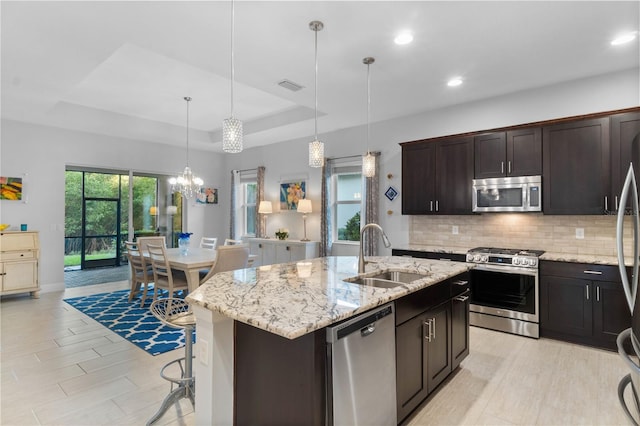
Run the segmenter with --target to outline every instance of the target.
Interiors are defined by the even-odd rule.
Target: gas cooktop
[[[502,248],[478,247],[469,250],[467,254],[466,261],[471,263],[486,264],[488,263],[497,265],[508,266],[513,266],[531,268],[538,268],[538,257],[545,252],[541,250],[518,249]]]

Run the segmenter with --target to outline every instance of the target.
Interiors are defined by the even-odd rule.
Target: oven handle
[[[510,266],[494,266],[487,264],[476,264],[473,269],[483,271],[490,271],[511,274],[527,275],[534,276],[538,276],[538,268],[533,268],[530,269],[526,268],[521,268]]]

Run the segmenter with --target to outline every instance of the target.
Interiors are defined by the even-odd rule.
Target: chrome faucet
[[[367,263],[364,258],[363,242],[364,236],[364,231],[369,228],[374,228],[378,229],[381,233],[383,242],[386,248],[390,248],[391,244],[389,240],[381,226],[375,223],[369,223],[364,226],[361,230],[360,236],[359,253],[358,273],[364,273],[365,265]]]

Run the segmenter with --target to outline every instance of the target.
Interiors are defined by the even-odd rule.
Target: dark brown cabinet
[[[611,116],[611,155],[612,185],[611,195],[613,198],[613,205],[612,210],[617,211],[619,207],[618,201],[630,163],[634,163],[634,170],[637,180],[640,176],[640,136],[640,112],[629,112]],[[631,207],[629,202],[627,207]]]
[[[396,301],[396,381],[398,424],[404,419],[432,392],[438,387],[469,353],[468,302],[467,294],[469,274],[465,273],[407,296]]]
[[[497,132],[479,135],[474,137],[474,156],[475,170],[474,175],[476,179],[505,177],[510,176],[542,175],[542,141],[540,128],[526,128],[502,132]]]
[[[613,200],[610,200],[611,180],[609,118],[586,119],[543,127],[543,210],[545,214],[568,214],[583,215],[602,214],[611,208]]]
[[[619,272],[617,266],[542,261],[540,267],[540,337],[547,337],[616,350],[616,336],[623,330],[631,326],[631,317],[619,276]]]
[[[472,195],[471,184],[473,177],[473,137],[458,137],[432,141],[424,141],[402,144],[402,214],[472,214]]]

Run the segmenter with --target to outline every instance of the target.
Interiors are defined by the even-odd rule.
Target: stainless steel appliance
[[[638,192],[633,165],[631,165],[627,174],[620,197],[620,208],[618,212],[616,236],[619,268],[625,294],[632,317],[632,327],[620,333],[617,340],[618,352],[631,371],[623,378],[618,387],[618,394],[620,402],[631,423],[636,425],[640,424],[640,404],[637,393],[640,389],[640,305],[638,301],[638,280],[640,244],[639,233],[640,226]],[[625,206],[631,206],[631,221],[633,225],[633,239],[632,243],[633,251],[633,266],[631,280],[627,275],[626,271],[623,236],[624,232]],[[625,388],[630,385],[633,404],[629,408],[624,397]],[[640,159],[638,152],[638,144],[634,142],[632,151],[633,157]]]
[[[478,247],[468,251],[466,261],[475,264],[474,268],[471,272],[471,293],[469,321],[471,325],[537,338],[539,337],[539,288],[538,257],[545,252],[538,250],[525,250],[500,248]]]
[[[379,307],[327,329],[328,381],[328,425],[397,425],[395,347],[395,317],[394,304],[390,303]]]
[[[477,179],[472,180],[473,194],[473,212],[538,212],[542,210],[542,176],[528,176],[497,178]]]

